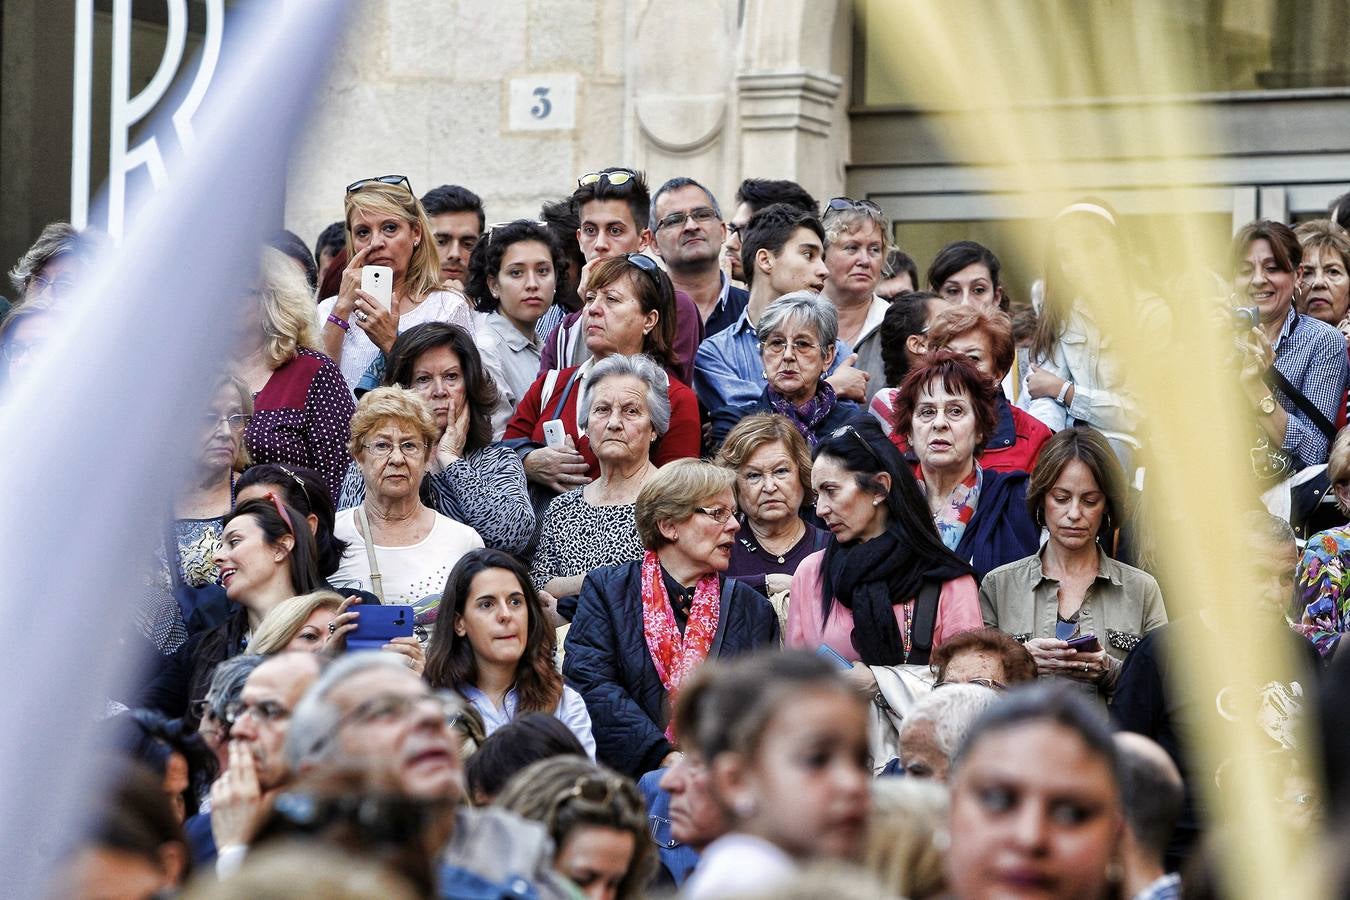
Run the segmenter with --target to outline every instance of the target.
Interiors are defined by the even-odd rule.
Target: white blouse
[[[469,304],[461,293],[446,291],[433,291],[420,303],[399,317],[398,330],[400,334],[416,325],[436,321],[462,326],[471,336],[475,335],[475,325]],[[344,336],[339,367],[349,388],[354,389],[380,351],[363,330],[353,321]],[[324,324],[336,305],[336,295],[322,301],[318,307],[317,314],[320,326]]]

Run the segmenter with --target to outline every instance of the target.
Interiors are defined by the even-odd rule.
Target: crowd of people
[[[573,192],[529,219],[491,224],[472,190],[445,184],[419,197],[404,175],[366,177],[347,186],[342,214],[311,246],[289,231],[266,240],[222,370],[200,410],[176,417],[197,449],[134,585],[125,585],[125,646],[144,657],[143,677],[127,689],[109,689],[98,754],[112,775],[86,826],[50,855],[54,897],[263,896],[520,898],[753,897],[1221,897],[1216,861],[1225,825],[1205,813],[1219,773],[1203,769],[1193,736],[1226,714],[1184,690],[1186,648],[1214,640],[1216,609],[1172,604],[1160,586],[1145,469],[1163,464],[1124,361],[1092,311],[1098,299],[1125,300],[1153,347],[1182,346],[1174,287],[1150,282],[1110,204],[1086,197],[1048,222],[1046,264],[1036,285],[1005,285],[994,250],[966,239],[941,249],[922,278],[880,207],[865,198],[819,201],[794,182],[747,178],[727,215],[710,189],[685,176],[649,188],[644,173],[616,165],[580,176]],[[1228,271],[1208,271],[1214,327],[1230,331],[1233,386],[1250,408],[1251,445],[1237,448],[1264,493],[1231,532],[1256,570],[1252,616],[1298,661],[1297,681],[1229,685],[1259,711],[1269,759],[1290,785],[1277,826],[1308,835],[1344,811],[1343,783],[1329,764],[1325,807],[1315,801],[1316,761],[1344,750],[1334,702],[1319,746],[1299,744],[1306,717],[1345,675],[1339,637],[1350,628],[1350,239],[1350,194],[1312,223],[1252,222],[1235,235]],[[18,387],[98,258],[96,235],[50,224],[9,273],[17,294],[0,321],[4,391]]]

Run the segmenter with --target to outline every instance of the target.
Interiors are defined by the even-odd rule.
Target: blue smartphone
[[[816,654],[827,661],[832,663],[842,670],[848,670],[852,668],[852,663],[845,659],[844,657],[827,645],[821,644],[816,651]]]
[[[415,615],[412,607],[405,605],[369,605],[361,604],[351,609],[359,614],[356,629],[349,634],[346,642],[348,650],[379,650],[394,637],[413,636]]]

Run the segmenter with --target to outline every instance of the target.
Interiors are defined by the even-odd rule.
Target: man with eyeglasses
[[[283,751],[291,723],[292,714],[303,695],[321,675],[326,659],[314,653],[286,652],[263,661],[248,677],[238,700],[227,705],[225,712],[229,729],[229,765],[212,786],[210,821],[215,846],[218,850],[217,870],[228,874],[238,866],[267,806],[268,799],[290,782],[293,772]]]
[[[350,653],[328,669],[297,706],[286,746],[287,760],[297,773],[311,773],[327,768],[365,771],[372,784],[390,785],[409,798],[458,804],[462,790],[462,765],[453,724],[464,711],[464,702],[452,692],[433,692],[425,680],[387,653]],[[495,885],[511,896],[566,897],[551,869],[553,847],[544,827],[498,808],[457,809],[440,862],[440,891],[442,896],[498,896],[483,892]]]
[[[648,227],[651,211],[650,194],[642,173],[622,167],[611,167],[581,176],[571,201],[579,220],[577,239],[587,262],[580,273],[577,291],[584,304],[589,271],[597,260],[633,253],[642,253],[652,244],[652,234]],[[584,341],[584,308],[567,316],[546,339],[542,348],[539,374],[585,363],[591,357]],[[703,336],[703,324],[696,305],[684,291],[676,290],[676,334],[673,348],[678,359],[679,371],[675,373],[686,385],[692,382],[694,355]]]
[[[727,233],[716,199],[706,187],[688,177],[677,177],[669,180],[659,188],[653,198],[650,223],[656,251],[664,262],[674,287],[688,294],[698,309],[704,328],[704,340],[736,322],[748,303],[749,295],[745,290],[734,286],[721,270],[719,261]]]

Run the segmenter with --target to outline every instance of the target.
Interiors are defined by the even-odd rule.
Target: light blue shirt
[[[746,406],[758,400],[767,385],[755,327],[749,322],[747,309],[733,326],[716,333],[701,343],[694,359],[694,390],[704,410],[713,410]],[[835,340],[835,357],[826,374],[833,374],[852,351],[846,342]]]
[[[581,695],[565,684],[559,705],[554,714],[575,735],[591,760],[595,760],[596,749],[590,717]],[[481,715],[487,736],[514,719],[517,712],[517,696],[515,688],[510,689],[504,697],[504,709],[498,709],[483,691],[472,685],[465,685],[460,688],[461,693],[469,700]]]

